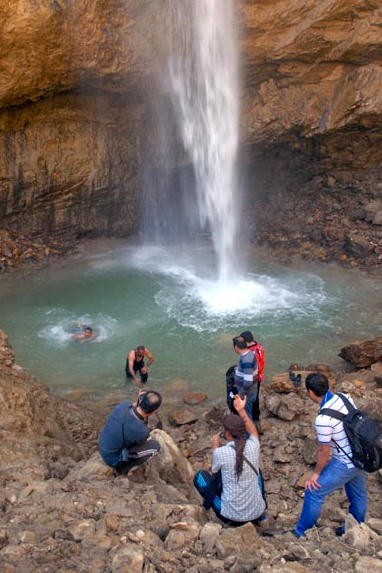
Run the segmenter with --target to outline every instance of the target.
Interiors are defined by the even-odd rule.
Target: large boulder
[[[155,482],[155,475],[167,482],[176,486],[180,486],[188,498],[200,503],[200,499],[193,485],[193,479],[195,472],[189,462],[183,455],[174,441],[167,433],[159,429],[155,429],[150,435],[160,443],[160,454],[148,463],[146,471],[149,479]]]
[[[340,357],[347,361],[352,363],[356,368],[364,368],[369,366],[382,360],[382,336],[371,339],[359,341],[356,341],[342,348],[339,354]]]

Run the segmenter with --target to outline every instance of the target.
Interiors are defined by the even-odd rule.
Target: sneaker
[[[295,373],[291,371],[289,373],[289,378],[295,388],[296,388],[300,387],[301,383],[301,374],[295,375]]]

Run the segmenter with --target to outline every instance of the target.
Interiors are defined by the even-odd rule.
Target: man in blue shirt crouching
[[[136,406],[127,400],[116,406],[109,416],[99,438],[99,451],[102,458],[107,465],[115,469],[122,474],[128,474],[132,469],[141,465],[159,453],[160,445],[156,440],[149,440],[150,431],[147,426],[148,418],[157,412],[162,402],[162,396],[157,391],[140,391]]]

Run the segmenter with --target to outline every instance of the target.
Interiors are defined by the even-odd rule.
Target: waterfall
[[[200,228],[209,230],[218,261],[218,274],[221,281],[229,281],[235,267],[235,251],[237,252],[237,233],[240,204],[235,173],[238,143],[239,99],[238,62],[233,4],[232,0],[176,0],[172,3],[173,23],[173,41],[170,59],[170,73],[175,109],[183,144],[194,168],[198,215]]]

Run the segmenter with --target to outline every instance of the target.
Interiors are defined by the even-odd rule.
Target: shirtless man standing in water
[[[138,387],[140,386],[139,381],[137,374],[138,370],[141,378],[141,383],[146,383],[148,378],[147,368],[152,365],[155,359],[151,352],[143,345],[139,345],[136,349],[131,350],[128,354],[126,363],[125,370],[127,378],[132,378]],[[145,356],[148,358],[148,362],[145,365],[144,360]]]

